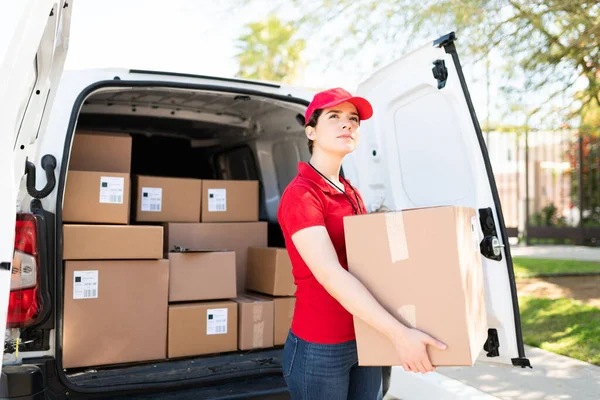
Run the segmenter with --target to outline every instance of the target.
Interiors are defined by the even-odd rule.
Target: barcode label
[[[91,271],[74,271],[73,294],[73,299],[89,299],[98,298],[98,270],[93,270]]]
[[[102,176],[100,180],[100,203],[117,204],[123,204],[124,200],[124,177],[106,177]]]
[[[142,187],[141,194],[141,211],[154,212],[162,212],[162,188],[158,188]]]
[[[207,335],[227,334],[228,310],[227,308],[223,308],[219,309],[207,309]]]
[[[226,196],[226,189],[208,189],[208,212],[223,212],[227,211],[226,203],[227,205]]]

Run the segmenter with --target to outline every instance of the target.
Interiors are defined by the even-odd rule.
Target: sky
[[[239,8],[240,0],[171,0],[167,1],[151,0],[78,0],[73,4],[69,51],[65,69],[104,68],[135,68],[218,76],[233,77],[239,68],[236,59],[236,40],[243,31],[244,24],[264,18],[269,0],[251,0],[249,7]],[[319,60],[319,53],[322,49],[322,40],[309,40],[305,53],[308,62],[303,74],[295,84],[310,88],[323,88],[341,86],[353,92],[360,82],[358,77],[332,70],[325,70]],[[480,121],[484,121],[487,114],[485,84],[482,66],[465,66],[465,73]],[[493,80],[491,87],[492,120],[500,119],[495,110],[499,80]],[[361,57],[367,61],[370,54],[362,52]]]
[[[235,56],[237,51],[235,41],[242,34],[244,24],[262,19],[269,2],[262,0],[251,0],[251,7],[235,7],[241,1],[229,0],[216,1],[208,0],[171,0],[167,1],[149,0],[79,0],[74,4],[71,27],[71,40],[65,69],[116,67],[160,70],[232,77],[236,74],[238,66]],[[356,86],[354,81],[332,71],[323,74],[316,65],[309,65],[299,84],[310,87],[331,86]]]

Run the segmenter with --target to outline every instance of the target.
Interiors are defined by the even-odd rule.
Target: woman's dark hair
[[[317,124],[318,119],[321,115],[323,111],[323,109],[316,109],[312,114],[307,122],[306,121],[305,127],[309,126],[314,128]],[[313,151],[314,141],[310,139],[308,139],[308,146],[309,152],[312,156]]]

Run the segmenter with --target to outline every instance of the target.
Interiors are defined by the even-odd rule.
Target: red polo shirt
[[[332,186],[307,163],[301,162],[298,166],[298,174],[285,189],[280,202],[278,213],[278,220],[282,229],[287,249],[291,260],[296,288],[296,302],[291,330],[297,336],[304,340],[315,343],[329,344],[340,343],[355,339],[353,317],[337,300],[333,298],[317,280],[294,246],[291,236],[302,229],[314,226],[324,226],[329,234],[342,267],[348,270],[343,222],[343,217],[353,215],[353,208],[349,201],[353,203],[355,209],[361,213],[356,203],[358,199],[363,214],[365,209],[364,203],[357,190],[342,180],[348,198],[342,193]]]

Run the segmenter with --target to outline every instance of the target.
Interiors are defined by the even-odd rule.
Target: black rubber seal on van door
[[[308,106],[309,101],[289,95],[282,95],[254,90],[242,89],[226,86],[194,84],[178,82],[151,81],[102,80],[90,85],[79,94],[73,105],[69,122],[66,133],[58,181],[56,209],[56,278],[55,285],[56,323],[55,348],[56,374],[64,385],[71,392],[71,396],[78,394],[107,393],[117,391],[121,395],[131,391],[140,392],[152,390],[182,387],[182,381],[164,382],[145,385],[141,384],[112,387],[88,389],[73,385],[67,377],[62,365],[63,312],[64,308],[64,303],[63,299],[64,291],[63,261],[62,210],[66,176],[72,142],[80,111],[85,99],[96,91],[103,88],[149,87],[198,90],[233,93],[273,99],[285,102]],[[242,374],[238,376],[231,374],[224,377],[219,377],[199,379],[189,379],[185,381],[185,385],[204,384],[222,379],[246,378],[248,374]],[[280,369],[278,372],[263,372],[266,374],[281,373]]]
[[[503,215],[497,187],[487,149],[466,82],[456,48],[455,43],[456,38],[454,32],[440,38],[434,42],[434,46],[443,47],[446,53],[450,54],[452,57],[471,117],[477,136],[482,154],[495,205],[502,241],[506,244],[505,251],[511,291],[516,335],[519,358],[513,358],[512,362],[514,366],[531,367],[529,360],[525,356],[524,345],[522,337],[522,331],[515,278],[511,253]]]

